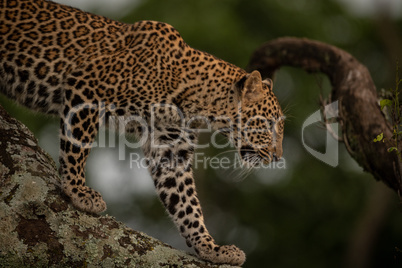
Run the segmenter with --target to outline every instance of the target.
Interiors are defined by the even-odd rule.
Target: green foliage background
[[[335,169],[316,159],[303,148],[301,140],[301,127],[304,120],[318,109],[319,94],[327,95],[330,90],[328,81],[321,75],[309,75],[299,70],[284,68],[276,75],[274,89],[283,106],[288,108],[285,130],[284,151],[286,169],[257,170],[247,176],[238,176],[239,170],[234,169],[222,170],[198,168],[195,173],[199,195],[203,206],[208,228],[218,242],[236,244],[246,252],[248,257],[245,267],[345,267],[350,247],[361,228],[370,228],[371,221],[382,221],[371,242],[372,249],[368,262],[370,267],[402,267],[402,217],[399,201],[394,193],[388,192],[367,173],[363,172],[345,150],[343,144],[339,144],[339,164]],[[189,45],[245,68],[253,51],[266,41],[283,36],[305,37],[322,41],[339,47],[349,52],[368,67],[378,88],[388,88],[393,86],[397,56],[388,49],[387,42],[401,42],[389,36],[384,39],[379,26],[381,19],[376,17],[358,17],[353,15],[336,1],[330,0],[291,1],[273,0],[252,1],[248,0],[168,0],[140,0],[122,15],[102,13],[130,24],[142,19],[163,21],[171,24],[178,30]],[[129,197],[119,198],[119,193],[106,193],[112,184],[123,184],[144,177],[150,180],[146,175],[123,172],[124,179],[111,175],[110,181],[101,185],[97,184],[96,169],[103,169],[94,161],[89,164],[89,184],[103,193],[109,206],[108,214],[115,216],[135,229],[143,231],[177,247],[188,250],[184,242],[164,212],[155,194],[148,190],[144,192],[134,190]],[[31,113],[1,98],[1,103],[34,131],[44,147],[48,148],[57,160],[57,148],[57,134],[57,120]],[[325,133],[318,124],[305,129],[306,143],[324,153]],[[96,149],[91,157],[99,160],[100,155],[112,156],[103,161],[116,163],[118,169],[129,170],[129,162],[110,160],[118,157],[117,150]],[[232,148],[219,149],[209,148],[198,151],[211,157],[222,154]],[[402,23],[401,17],[389,21],[401,38]],[[383,215],[377,216],[373,211],[384,202]],[[206,133],[201,139],[204,143],[210,139]],[[98,13],[95,6],[93,12]]]

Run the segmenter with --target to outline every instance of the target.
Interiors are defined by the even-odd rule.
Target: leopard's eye
[[[272,120],[267,119],[266,121],[267,123],[267,127],[268,129],[272,129],[273,125],[274,125],[274,121]]]

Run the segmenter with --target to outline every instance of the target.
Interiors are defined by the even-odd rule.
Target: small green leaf
[[[380,102],[381,110],[383,110],[385,106],[392,106],[392,100],[386,99],[382,99]]]
[[[379,134],[373,141],[375,142],[378,142],[383,140],[383,133]]]
[[[388,147],[388,152],[397,151],[399,150],[395,147],[390,147],[389,149]]]

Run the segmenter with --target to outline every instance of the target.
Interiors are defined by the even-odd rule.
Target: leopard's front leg
[[[72,95],[72,101],[66,98],[65,108],[61,116],[60,147],[60,154],[59,158],[60,166],[60,173],[62,180],[62,186],[64,193],[70,197],[74,206],[83,211],[94,213],[99,213],[106,210],[106,204],[100,194],[96,191],[85,185],[85,171],[86,161],[97,133],[99,125],[99,110],[97,105],[83,102],[84,96]]]
[[[197,194],[192,172],[192,164],[194,149],[181,135],[180,130],[174,131],[172,127],[164,133],[157,133],[154,135],[155,141],[154,145],[147,144],[143,150],[149,162],[149,169],[153,178],[156,189],[160,199],[182,235],[186,240],[188,246],[193,247],[200,258],[219,264],[243,265],[245,258],[245,253],[234,245],[229,245],[221,246],[217,245],[205,226],[202,210]],[[192,141],[194,145],[194,141],[195,137]]]

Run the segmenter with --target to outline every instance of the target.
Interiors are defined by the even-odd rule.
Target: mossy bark
[[[31,132],[22,124],[8,115],[0,105],[0,267],[230,267],[226,265],[220,266],[205,262],[187,253],[177,250],[162,242],[143,233],[132,230],[110,216],[103,216],[93,215],[79,211],[70,205],[67,197],[63,196],[60,186],[60,179],[54,161],[38,145]]]

